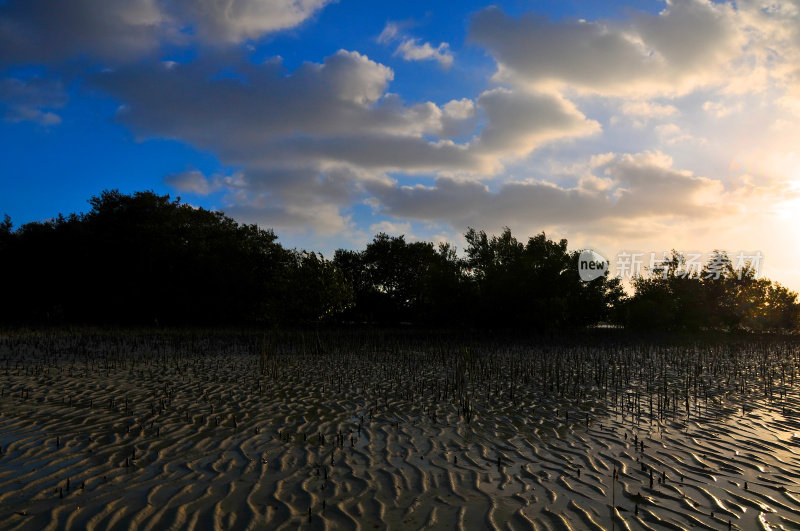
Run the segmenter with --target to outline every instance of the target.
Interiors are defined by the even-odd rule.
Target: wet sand
[[[370,340],[365,347],[310,342],[257,350],[251,342],[217,338],[174,341],[166,335],[122,338],[34,335],[0,340],[0,447],[0,527],[7,529],[170,529],[349,528],[690,529],[800,529],[800,400],[796,378],[798,345],[654,348],[647,345],[621,347],[620,356],[594,346],[563,347],[526,343],[511,346],[403,345]]]

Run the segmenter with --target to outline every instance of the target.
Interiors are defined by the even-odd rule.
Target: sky
[[[336,248],[362,248],[377,233],[404,234],[408,240],[449,241],[462,248],[467,227],[498,234],[507,225],[520,240],[543,231],[552,239],[568,238],[571,249],[592,248],[619,267],[622,253],[641,252],[643,264],[669,250],[706,257],[719,248],[734,257],[759,256],[759,273],[800,291],[800,0],[713,2],[697,0],[606,2],[571,0],[485,2],[373,2],[309,0],[0,0],[0,212],[10,215],[15,226],[89,208],[86,200],[106,189],[157,191],[275,231],[284,245],[332,254]]]

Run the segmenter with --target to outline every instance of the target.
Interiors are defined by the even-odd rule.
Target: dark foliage
[[[409,322],[434,324],[453,323],[461,320],[461,305],[465,292],[464,264],[456,255],[455,249],[448,244],[442,244],[437,248],[430,242],[406,242],[403,236],[392,237],[380,232],[361,252],[342,250],[336,251],[333,261],[353,287],[355,303],[344,316],[348,319],[373,322]]]
[[[619,314],[623,323],[630,328],[647,330],[660,329],[664,330],[739,329],[762,331],[796,331],[800,326],[800,305],[797,294],[770,280],[756,277],[754,268],[749,263],[735,269],[726,253],[717,251],[700,272],[687,272],[684,257],[673,251],[671,259],[665,264],[633,280],[635,294],[619,306]]]
[[[623,295],[619,280],[606,275],[590,282],[581,281],[578,272],[578,253],[567,251],[567,240],[563,239],[558,242],[547,239],[544,233],[531,237],[526,244],[516,240],[507,227],[500,236],[487,237],[487,233],[470,228],[466,234],[468,275],[473,288],[471,294],[474,319],[496,325],[509,324],[513,326],[541,328],[586,326],[608,318],[609,311]]]
[[[0,321],[7,323],[224,324],[307,324],[325,321],[393,324],[406,322],[423,325],[526,330],[584,327],[609,320],[630,328],[675,330],[720,329],[797,329],[800,312],[796,294],[745,271],[735,271],[722,253],[713,265],[725,273],[720,280],[709,280],[710,263],[703,276],[692,278],[681,274],[682,258],[676,254],[668,265],[634,281],[635,295],[626,298],[619,279],[606,275],[587,283],[579,280],[577,251],[568,251],[566,240],[552,241],[542,233],[519,242],[507,228],[497,237],[470,228],[465,235],[467,246],[462,258],[449,243],[412,242],[380,233],[362,251],[338,250],[330,262],[317,253],[284,249],[272,231],[238,223],[221,213],[193,207],[149,191],[127,195],[108,190],[90,201],[91,211],[27,224],[15,230],[7,215],[0,225]]]
[[[87,214],[58,217],[50,221],[30,223],[11,233],[8,219],[0,237],[4,301],[0,310],[4,321],[120,323],[141,324],[166,323],[194,323],[198,324],[298,320],[315,320],[341,305],[339,293],[327,300],[325,289],[315,290],[319,283],[335,284],[330,264],[315,256],[283,249],[274,233],[251,225],[241,225],[220,213],[193,207],[147,191],[128,195],[109,190],[90,200],[92,208]]]

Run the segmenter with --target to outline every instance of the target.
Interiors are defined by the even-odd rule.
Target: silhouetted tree
[[[756,278],[754,270],[747,263],[736,270],[725,252],[716,250],[700,272],[686,272],[684,257],[673,251],[672,257],[663,264],[633,280],[635,295],[625,302],[625,323],[632,328],[644,329],[689,330],[708,329],[797,330],[800,306],[797,302],[797,294],[769,280]]]
[[[10,310],[3,316],[8,320],[149,323],[157,322],[206,323],[278,320],[284,305],[278,298],[285,290],[280,285],[287,277],[292,255],[280,246],[274,233],[260,229],[254,225],[241,225],[220,213],[192,207],[151,192],[142,192],[126,195],[114,190],[90,199],[91,210],[85,214],[26,224],[14,233],[6,253],[11,270],[5,277]]]
[[[293,316],[293,320],[308,323],[322,321],[339,315],[352,304],[353,300],[352,286],[346,279],[344,274],[334,264],[315,252],[295,252],[288,279],[285,285],[287,292],[283,298],[286,302],[284,310],[287,315]]]
[[[578,252],[568,253],[566,239],[556,242],[548,239],[544,233],[531,237],[525,245],[512,236],[510,229],[505,228],[501,235],[489,238],[485,232],[470,228],[465,235],[468,245],[466,251],[469,274],[477,289],[473,304],[477,311],[476,321],[499,325],[532,328],[563,326],[583,326],[607,319],[611,308],[623,294],[619,280],[605,275],[591,282],[582,282],[578,273]]]
[[[711,328],[771,330],[799,328],[800,312],[796,293],[768,280],[756,278],[748,264],[735,271],[725,252],[716,252],[699,275],[687,275],[684,257],[673,251],[672,256],[633,281],[634,295],[626,298],[619,279],[606,274],[587,283],[578,274],[579,251],[569,251],[567,240],[552,241],[542,232],[522,243],[506,228],[495,237],[469,227],[465,235],[467,244],[463,259],[449,243],[407,242],[405,237],[379,233],[362,251],[338,250],[331,261],[314,252],[283,249],[273,231],[239,223],[221,213],[197,208],[149,191],[127,195],[113,189],[90,199],[90,211],[26,224],[15,230],[8,215],[0,225],[0,318],[4,322],[171,324],[263,323],[273,326],[283,323],[317,323],[325,320],[394,323],[408,321],[419,324],[528,329],[587,326],[612,318],[630,328],[695,330]]]
[[[453,322],[459,317],[453,312],[459,296],[461,265],[456,256],[455,250],[449,245],[442,245],[437,250],[431,242],[406,242],[404,236],[393,237],[379,232],[362,252],[339,250],[334,254],[334,262],[353,287],[355,304],[349,313],[350,318],[371,321]]]

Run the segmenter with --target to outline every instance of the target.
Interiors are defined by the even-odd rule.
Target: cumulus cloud
[[[222,187],[231,190],[231,204],[249,204],[251,213],[258,204],[269,210],[273,219],[283,200],[286,208],[324,199],[333,207],[342,206],[363,183],[381,179],[384,172],[490,174],[501,170],[504,160],[518,158],[551,141],[596,133],[600,125],[586,118],[575,106],[557,94],[520,92],[500,88],[486,91],[475,100],[461,99],[438,105],[431,102],[408,104],[386,90],[394,75],[392,70],[358,53],[341,50],[320,63],[306,63],[288,74],[277,60],[257,65],[240,59],[232,69],[238,75],[219,77],[215,62],[199,60],[188,64],[153,65],[141,64],[100,73],[91,80],[126,102],[118,117],[142,136],[174,138],[215,153],[225,165],[241,168],[244,176],[235,184],[223,183]],[[209,189],[195,174],[183,174],[169,178],[169,183],[202,191]],[[471,140],[457,144],[448,135],[472,131]],[[310,221],[296,213],[290,219]],[[295,195],[287,193],[293,187],[301,190]]]
[[[794,98],[800,98],[800,92],[797,88],[797,81],[800,74],[800,2],[796,0],[778,0],[774,1],[754,0],[739,0],[736,5],[742,21],[742,27],[749,37],[747,52],[749,60],[741,63],[740,73],[747,74],[739,77],[738,84],[734,78],[725,89],[729,93],[747,93],[774,83],[785,86]]]
[[[281,204],[262,196],[257,196],[246,200],[237,200],[225,205],[224,209],[226,213],[245,223],[252,223],[281,230],[287,232],[303,232],[310,229],[318,234],[331,236],[345,233],[353,230],[351,218],[347,215],[343,215],[336,204],[295,204],[287,203]]]
[[[306,63],[287,76],[279,62],[272,61],[258,66],[240,60],[235,68],[244,79],[215,78],[217,64],[200,61],[168,68],[143,65],[102,73],[94,81],[128,103],[120,118],[142,134],[175,138],[215,152],[232,165],[259,167],[279,165],[347,163],[379,169],[435,170],[441,166],[470,169],[480,161],[467,148],[437,137],[459,121],[456,104],[446,111],[431,102],[409,105],[385,91],[394,74],[390,69],[358,53],[341,50],[320,64]],[[463,121],[470,117],[469,111],[462,111]]]
[[[705,0],[674,0],[658,15],[640,14],[621,22],[610,21],[552,20],[532,13],[515,19],[494,7],[483,10],[474,16],[469,34],[475,42],[488,48],[498,63],[497,80],[535,87],[557,87],[607,95],[644,95],[685,93],[696,87],[712,83],[718,79],[725,65],[738,55],[745,41],[739,29],[735,10],[729,4],[715,4]]]
[[[478,104],[485,112],[488,122],[481,132],[476,148],[485,153],[520,157],[528,154],[536,147],[548,141],[560,138],[589,135],[600,131],[599,123],[587,119],[573,104],[556,94],[522,92],[501,88],[485,91],[478,99]]]
[[[433,60],[438,62],[444,68],[449,68],[453,63],[454,58],[452,54],[448,43],[443,42],[436,46],[404,34],[399,24],[392,22],[388,22],[378,38],[378,42],[384,44],[399,42],[395,51],[395,55],[399,55],[408,61]]]
[[[191,170],[169,175],[164,177],[165,184],[181,192],[186,192],[201,195],[207,195],[218,189],[222,185],[220,177],[208,178],[201,172],[197,170]]]
[[[0,61],[8,63],[47,62],[65,59],[83,54],[107,60],[119,60],[129,57],[137,57],[154,52],[161,39],[169,36],[168,19],[155,0],[76,0],[68,1],[32,0],[12,0],[0,6]]]
[[[295,27],[324,7],[328,0],[11,0],[0,4],[0,63],[53,62],[80,56],[86,56],[105,61],[128,61],[152,54],[165,44],[180,45],[196,42],[207,44],[238,43],[280,30]]]
[[[172,2],[164,2],[164,9],[178,17],[194,23],[200,35],[207,41],[217,41],[240,42],[247,39],[256,39],[267,33],[294,27],[306,20],[326,5],[331,0],[172,0]]]
[[[178,191],[206,197],[238,219],[284,230],[309,227],[327,235],[360,231],[351,217],[354,205],[367,203],[378,217],[361,226],[394,233],[410,231],[412,219],[439,230],[462,230],[466,225],[534,231],[557,225],[577,234],[593,232],[630,237],[701,225],[722,214],[721,208],[769,214],[779,203],[783,215],[796,205],[796,189],[779,180],[757,181],[765,175],[796,175],[797,161],[772,159],[763,153],[794,152],[800,111],[800,0],[740,0],[732,4],[702,0],[670,0],[658,14],[636,13],[617,20],[553,20],[532,13],[514,17],[492,7],[478,12],[471,21],[469,39],[487,50],[497,65],[490,86],[470,93],[447,92],[452,101],[408,101],[390,91],[396,72],[358,52],[341,50],[318,62],[307,62],[289,72],[278,58],[254,64],[239,44],[299,25],[323,8],[329,0],[0,0],[0,67],[45,63],[47,73],[83,70],[87,86],[103,89],[122,104],[117,117],[141,138],[171,138],[213,154],[232,173],[207,175],[194,169],[167,175],[164,183]],[[56,125],[67,99],[61,82],[36,78],[8,77],[0,81],[0,111],[4,120]],[[455,55],[449,43],[435,44],[416,37],[403,25],[390,21],[377,39],[399,58],[451,67]],[[176,47],[199,52],[186,62],[162,61]],[[735,170],[748,176],[735,183],[731,152],[748,160]],[[536,169],[560,167],[559,174]]]
[[[400,43],[396,51],[400,55],[406,60],[410,61],[423,60],[436,60],[443,68],[449,68],[453,62],[453,56],[450,52],[448,43],[441,43],[436,47],[431,46],[427,41],[422,43],[417,39],[413,39],[409,38]]]
[[[531,12],[514,18],[494,6],[479,12],[473,17],[469,35],[473,41],[486,47],[497,62],[494,80],[517,87],[548,88],[576,96],[595,96],[630,99],[622,113],[630,117],[632,112],[641,116],[633,119],[636,125],[643,126],[646,122],[643,105],[651,105],[649,111],[669,111],[669,104],[652,107],[651,98],[676,98],[704,89],[717,97],[734,97],[778,90],[774,98],[785,110],[800,115],[800,4],[797,0],[741,0],[723,3],[706,0],[668,0],[659,14],[635,13],[622,20],[553,20]],[[712,101],[708,110],[720,117],[737,107],[719,107]]]
[[[607,154],[593,158],[590,164],[591,173],[581,178],[575,186],[559,186],[545,180],[529,180],[505,182],[496,190],[479,181],[460,181],[446,177],[439,177],[433,186],[418,185],[406,186],[385,182],[368,184],[368,188],[378,200],[380,212],[400,219],[407,218],[423,221],[445,220],[454,227],[477,226],[499,227],[505,225],[528,228],[558,225],[583,230],[595,227],[600,231],[613,227],[610,223],[639,226],[667,218],[709,218],[720,211],[716,201],[724,189],[719,181],[672,168],[672,159],[660,152],[647,152],[636,154]]]
[[[180,192],[204,196],[214,193],[221,193],[219,208],[243,222],[294,232],[312,229],[318,233],[330,235],[352,230],[349,216],[341,212],[341,207],[355,200],[357,182],[360,178],[346,168],[331,168],[324,172],[312,167],[288,167],[272,169],[250,169],[247,173],[239,171],[227,176],[220,174],[207,176],[196,169],[166,176],[164,183]]]
[[[475,129],[478,112],[478,108],[475,102],[468,98],[463,98],[456,100],[452,100],[443,105],[441,108],[443,114],[441,120],[441,135],[444,137],[456,137],[464,135]]]

